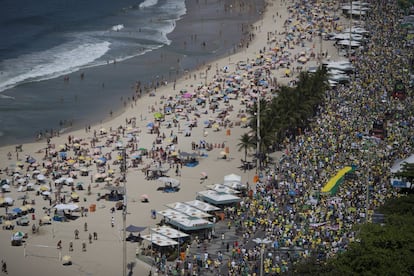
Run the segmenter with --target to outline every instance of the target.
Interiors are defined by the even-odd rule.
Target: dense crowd
[[[227,267],[230,275],[259,273],[261,248],[266,248],[264,253],[264,273],[275,275],[288,271],[289,265],[298,260],[313,255],[320,259],[326,259],[344,250],[355,240],[356,234],[352,229],[355,224],[369,222],[375,209],[389,198],[398,196],[398,192],[390,183],[390,169],[394,161],[408,157],[412,153],[413,119],[412,101],[410,97],[403,99],[395,99],[390,96],[397,80],[408,83],[408,69],[410,48],[404,45],[403,34],[398,21],[402,15],[393,2],[383,2],[373,4],[371,11],[363,23],[371,35],[365,47],[357,49],[353,61],[356,68],[350,84],[337,86],[327,91],[325,104],[321,106],[317,118],[302,135],[285,138],[285,152],[282,158],[265,168],[253,194],[245,199],[230,216],[229,228],[234,226],[240,234],[240,239],[231,245],[231,253],[228,260],[219,260],[219,266],[214,260],[207,259],[199,264],[206,271],[219,270],[220,264]],[[322,187],[341,169],[346,166],[352,166],[355,170],[341,185],[335,196],[320,193]],[[384,122],[387,134],[383,139],[373,137],[371,132],[373,123],[379,121]],[[252,238],[258,236],[269,243],[265,245],[260,242],[251,247]],[[192,270],[190,258],[183,267],[188,269],[188,262]]]

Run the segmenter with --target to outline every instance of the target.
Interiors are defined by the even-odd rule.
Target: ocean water
[[[124,1],[92,0],[85,1],[79,0],[43,0],[37,1],[17,0],[4,0],[0,14],[0,37],[5,38],[0,40],[0,92],[26,82],[43,80],[58,77],[84,68],[106,64],[108,60],[114,60],[121,61],[167,45],[171,42],[166,36],[174,29],[176,21],[186,14],[185,0],[168,0]]]
[[[41,0],[37,1],[19,0],[3,0],[0,12],[0,84],[0,145],[30,141],[39,133],[54,129],[64,130],[98,122],[112,111],[117,112],[124,107],[125,99],[133,94],[132,87],[137,80],[145,84],[153,83],[161,79],[173,80],[183,72],[227,53],[235,46],[242,35],[243,30],[241,26],[259,18],[264,0],[122,0],[118,1],[108,0]],[[197,34],[197,41],[190,41],[191,34]],[[207,41],[207,47],[200,47],[201,41]],[[67,78],[71,81],[62,81]]]

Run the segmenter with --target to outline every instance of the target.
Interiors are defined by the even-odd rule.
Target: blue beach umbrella
[[[32,164],[36,162],[36,159],[32,157],[31,157],[26,161],[31,164]]]
[[[101,157],[99,159],[98,157],[98,161],[102,164],[105,164],[107,160],[105,157]]]
[[[19,208],[17,207],[13,209],[12,212],[18,214],[22,212],[23,211]]]

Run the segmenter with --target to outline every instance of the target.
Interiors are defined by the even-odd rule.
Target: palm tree
[[[301,73],[296,88],[282,86],[276,97],[269,101],[261,99],[260,104],[260,149],[257,149],[257,153],[262,153],[257,158],[261,157],[259,161],[262,161],[271,146],[281,142],[287,135],[297,135],[299,128],[303,128],[308,125],[309,119],[316,115],[318,108],[323,102],[327,86],[326,81],[326,72],[322,69],[311,75],[308,73]],[[257,143],[257,103],[250,111],[250,119],[249,124],[255,134],[249,139],[252,147]]]
[[[247,153],[249,149],[253,147],[254,143],[253,145],[252,137],[247,133],[246,133],[242,135],[239,141],[241,142],[237,144],[238,147],[238,151],[240,151],[244,150],[244,161],[246,161],[247,157]]]

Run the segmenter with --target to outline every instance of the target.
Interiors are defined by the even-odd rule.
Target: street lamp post
[[[257,131],[256,129],[257,138],[256,136],[257,141],[256,150],[256,173],[258,176],[260,164],[260,144],[261,140],[260,133],[260,102],[261,98],[260,91],[258,91],[257,94],[257,119],[256,117],[257,125]]]
[[[350,0],[350,26],[349,33],[350,31],[349,38],[349,42],[348,57],[351,58],[351,52],[352,36],[352,27],[353,21],[352,23],[353,17],[353,5],[352,0]]]
[[[127,205],[127,197],[126,182],[127,184],[126,177],[126,168],[127,170],[126,161],[126,150],[124,147],[122,150],[122,160],[120,166],[120,171],[121,171],[124,190],[123,201],[123,209],[122,213],[123,221],[123,275],[126,276],[127,274],[127,259],[126,238],[126,225]]]
[[[260,251],[261,249],[260,256],[260,276],[263,276],[263,260],[264,250],[265,245],[271,243],[272,241],[266,238],[265,239],[257,238],[256,238],[252,240],[261,246]]]

